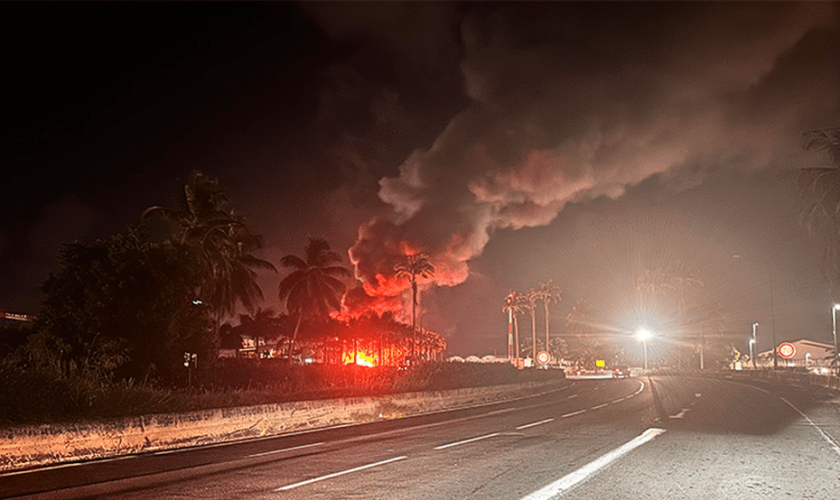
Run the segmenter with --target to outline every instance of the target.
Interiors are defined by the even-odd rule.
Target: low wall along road
[[[554,389],[566,381],[556,381],[423,393],[394,394],[385,396],[312,401],[195,411],[176,414],[161,414],[102,422],[18,427],[0,430],[0,472],[60,462],[108,457],[238,440],[343,424],[368,422],[386,418],[394,418],[470,406],[535,394]]]

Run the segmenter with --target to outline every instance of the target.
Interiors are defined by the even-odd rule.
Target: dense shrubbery
[[[561,371],[531,370],[519,371],[506,364],[424,363],[410,370],[401,370],[391,367],[370,368],[350,365],[345,366],[325,365],[292,366],[273,360],[230,360],[215,366],[213,370],[196,374],[196,382],[201,385],[192,391],[162,388],[129,380],[110,383],[80,374],[69,377],[47,370],[21,371],[10,365],[0,366],[0,424],[7,425],[114,418],[127,416],[273,403],[300,400],[368,396],[401,392],[434,391],[536,381],[564,377]]]

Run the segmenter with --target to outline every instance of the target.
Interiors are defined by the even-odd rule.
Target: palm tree
[[[523,308],[528,312],[531,317],[532,323],[532,366],[536,367],[536,356],[537,352],[536,339],[536,323],[535,319],[536,303],[538,299],[538,295],[536,290],[532,288],[525,293],[520,295],[523,299]]]
[[[515,355],[516,367],[519,368],[520,352],[518,325],[518,315],[523,312],[523,301],[519,293],[511,291],[505,298],[505,304],[501,311],[509,314],[513,319],[515,335],[515,344],[516,348]]]
[[[275,267],[267,261],[255,257],[251,254],[262,246],[260,237],[252,233],[242,216],[235,214],[226,191],[218,179],[193,170],[184,189],[184,194],[180,208],[154,206],[145,210],[141,216],[141,224],[147,229],[157,216],[175,225],[171,234],[167,237],[170,241],[193,248],[199,257],[203,277],[199,292],[199,299],[211,307],[215,316],[215,325],[217,333],[223,316],[233,314],[239,303],[249,312],[253,312],[258,302],[264,298],[256,280],[257,276],[256,269],[277,271]]]
[[[415,355],[416,331],[416,311],[418,292],[417,278],[430,279],[435,276],[435,267],[430,263],[427,255],[421,253],[407,255],[406,263],[397,264],[394,269],[398,278],[408,279],[411,285],[412,291],[412,335],[411,358],[413,362]]]
[[[342,258],[335,252],[331,251],[329,245],[325,240],[310,238],[309,243],[305,249],[303,258],[291,254],[283,257],[280,262],[283,267],[294,269],[279,283],[279,298],[285,305],[289,314],[296,317],[296,324],[289,342],[289,359],[291,359],[295,342],[304,316],[326,316],[332,311],[340,309],[340,299],[347,287],[341,279],[352,278],[352,272],[339,264]]]
[[[826,152],[830,164],[826,166],[805,168],[800,171],[798,182],[800,190],[810,202],[802,214],[802,221],[811,233],[819,227],[824,227],[830,232],[831,240],[826,252],[829,268],[826,273],[833,287],[837,287],[840,273],[840,127],[815,131],[804,134],[807,141],[805,149]]]
[[[562,290],[558,287],[549,279],[548,281],[541,283],[536,290],[537,298],[543,302],[545,315],[546,329],[545,328],[546,336],[545,345],[547,351],[550,345],[550,323],[549,304],[554,303],[559,303],[562,299]]]
[[[263,300],[262,290],[257,283],[257,269],[277,271],[271,263],[253,256],[252,252],[262,247],[259,237],[250,233],[244,225],[235,225],[216,232],[213,237],[215,241],[211,252],[206,253],[208,257],[207,268],[209,278],[203,287],[202,294],[216,309],[219,314],[234,314],[238,302],[249,312],[254,312],[258,303]]]

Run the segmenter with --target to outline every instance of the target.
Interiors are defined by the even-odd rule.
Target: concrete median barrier
[[[295,402],[244,407],[204,410],[173,414],[160,414],[114,420],[68,424],[14,427],[0,430],[0,472],[63,462],[94,459],[239,440],[344,424],[368,422],[477,405],[546,392],[560,387],[566,381],[555,381],[422,393],[393,394],[384,396]]]

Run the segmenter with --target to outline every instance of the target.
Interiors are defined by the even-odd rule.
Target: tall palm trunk
[[[549,334],[550,320],[549,309],[547,300],[545,300],[544,303],[545,314],[546,332],[545,348],[546,352],[549,352],[550,345],[549,340]]]
[[[416,331],[416,316],[417,294],[417,286],[416,279],[412,278],[412,337],[411,352],[411,356],[412,364],[415,360]]]
[[[289,341],[288,362],[291,364],[293,360],[294,345],[297,337],[302,320],[302,312],[298,310],[298,318],[296,324],[295,329],[292,336]]]
[[[536,330],[535,311],[532,307],[531,313],[532,325],[532,366],[536,367],[536,356],[537,352],[536,337]]]
[[[515,313],[513,317],[514,319],[515,342],[516,346],[516,365],[518,370],[520,364],[520,345],[519,340],[518,321],[518,317]]]

